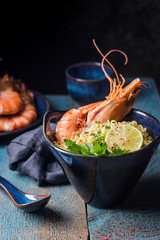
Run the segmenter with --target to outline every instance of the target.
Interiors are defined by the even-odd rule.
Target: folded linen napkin
[[[28,175],[36,180],[38,185],[50,184],[53,185],[62,184],[68,182],[68,180],[61,167],[51,152],[47,145],[43,136],[42,130],[42,126],[41,126],[33,130],[27,132],[17,137],[11,141],[7,148],[7,152],[9,156],[9,168],[14,171],[15,170],[23,173]]]

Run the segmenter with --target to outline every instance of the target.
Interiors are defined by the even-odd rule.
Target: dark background
[[[160,0],[130,0],[126,1],[102,0],[87,0],[75,1],[71,1],[66,1],[52,2],[53,6],[43,2],[37,6],[29,5],[22,1],[22,5],[9,4],[1,8],[0,39],[0,57],[4,60],[0,65],[0,76],[7,72],[16,78],[20,78],[27,83],[29,87],[42,93],[57,94],[67,93],[65,82],[65,69],[68,65],[82,61],[101,61],[101,57],[93,45],[92,41],[93,37],[101,50],[104,54],[114,48],[122,50],[127,54],[129,61],[126,66],[123,65],[124,57],[116,53],[112,54],[110,60],[120,74],[125,76],[136,77],[144,76],[154,78],[159,88],[160,88],[160,24]]]

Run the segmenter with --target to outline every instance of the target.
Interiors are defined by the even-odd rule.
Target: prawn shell
[[[15,114],[22,110],[24,105],[23,106],[23,102],[19,93],[14,91],[13,92],[11,91],[3,91],[1,92],[0,93],[0,115],[10,115]]]

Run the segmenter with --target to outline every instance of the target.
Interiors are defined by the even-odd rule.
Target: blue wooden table
[[[0,190],[0,239],[25,239],[29,240],[50,239],[66,240],[75,239],[132,239],[160,239],[160,152],[160,148],[158,148],[139,182],[125,202],[113,209],[97,209],[84,204],[71,185],[56,186],[38,187],[33,179],[20,173],[14,172],[8,169],[8,156],[6,152],[6,146],[4,144],[0,146],[0,165],[1,175],[6,178],[19,188],[26,192],[45,194],[51,194],[52,196],[50,201],[46,208],[39,212],[35,213],[25,213],[16,208],[4,192]],[[160,100],[157,88],[153,79],[140,79],[150,83],[152,87],[141,91],[135,103],[134,107],[150,113],[160,120]],[[50,103],[51,108],[55,110],[66,110],[77,106],[68,95],[46,95]]]

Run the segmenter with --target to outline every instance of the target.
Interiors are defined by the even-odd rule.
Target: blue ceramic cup
[[[66,84],[69,95],[80,105],[84,105],[102,100],[104,100],[105,96],[107,96],[110,90],[110,87],[109,82],[105,76],[103,71],[101,67],[101,63],[97,62],[82,62],[80,63],[74,64],[68,67],[65,72],[66,80]],[[113,70],[109,66],[105,65],[105,69],[107,73],[107,74],[111,76],[113,74]]]

